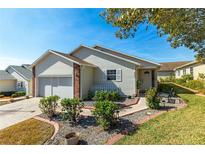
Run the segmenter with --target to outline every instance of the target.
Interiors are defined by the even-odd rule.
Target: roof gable
[[[161,63],[160,62],[161,66],[159,71],[174,71],[174,69],[181,66],[186,64],[190,62],[191,61],[179,61],[175,62],[165,62]]]
[[[106,48],[99,46],[89,47],[82,45],[79,46],[79,47],[73,50],[70,54],[71,55],[72,55],[79,50],[79,49],[85,47],[83,48],[87,48],[91,50],[99,52],[115,57],[119,59],[124,60],[126,61],[137,65],[140,66],[142,65],[142,61],[146,63],[148,63],[158,67],[160,66],[160,64],[145,60],[135,57],[131,56],[115,51],[111,49]]]
[[[15,72],[21,76],[25,79],[27,80],[31,80],[32,78],[32,71],[31,70],[21,66],[11,65],[5,70],[8,70],[10,68],[15,71]]]
[[[50,50],[49,50],[46,52],[40,57],[32,64],[32,67],[36,65],[36,63],[37,65],[39,61],[43,60],[43,58],[50,54],[55,54],[53,55],[59,56],[65,59],[78,64],[80,65],[84,65],[88,66],[95,67],[94,65],[84,61],[78,58],[72,56],[68,54],[63,53],[58,51]]]
[[[4,70],[0,70],[0,80],[16,80],[13,76],[6,71]]]

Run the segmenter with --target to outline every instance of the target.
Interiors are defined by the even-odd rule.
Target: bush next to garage
[[[25,96],[26,94],[26,92],[24,91],[20,91],[16,92],[10,96],[14,98],[17,97]]]
[[[98,124],[102,126],[104,130],[107,130],[108,129],[116,123],[118,117],[117,112],[118,108],[119,109],[118,105],[117,105],[114,103],[110,101],[106,100],[104,101],[97,101],[94,105],[95,109],[92,112],[92,113],[94,116]]]
[[[47,115],[51,120],[53,116],[56,115],[56,109],[58,105],[57,101],[61,98],[60,97],[56,95],[54,96],[45,97],[40,100],[39,107],[43,113]]]
[[[116,91],[106,91],[100,90],[102,91],[96,91],[95,93],[94,100],[98,101],[102,101],[106,100],[111,101],[117,101],[121,99],[119,98],[121,98],[119,93]]]
[[[75,98],[74,99],[64,98],[66,99],[62,99],[60,103],[62,107],[63,115],[63,119],[65,120],[69,119],[71,122],[76,124],[77,123],[81,112],[82,112],[82,108],[84,105],[84,103],[80,102],[79,99]]]
[[[10,96],[15,93],[17,92],[15,91],[8,91],[4,92],[0,92],[0,95],[9,96]]]
[[[149,108],[154,109],[159,109],[160,107],[160,100],[157,93],[157,88],[150,88],[146,93],[145,95],[147,103],[149,107]]]

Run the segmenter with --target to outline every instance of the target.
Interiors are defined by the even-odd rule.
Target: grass
[[[53,135],[54,131],[54,127],[51,125],[47,123],[34,119],[31,119],[24,121],[9,127],[2,130],[0,130],[0,144],[7,145],[38,145],[42,144],[49,139]]]
[[[181,89],[176,87],[175,85],[171,85],[178,89],[178,95],[187,102],[188,106],[186,108],[175,111],[171,111],[163,114],[143,124],[132,134],[125,137],[116,144],[173,144],[205,144],[205,97],[197,96],[193,94],[186,94],[186,90]]]

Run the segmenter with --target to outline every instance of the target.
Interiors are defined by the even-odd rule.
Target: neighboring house
[[[157,73],[157,79],[160,80],[160,78],[164,79],[172,75],[175,75],[175,71],[174,70],[175,68],[186,64],[192,61],[178,61],[176,62],[166,62],[160,63],[161,66],[158,72]]]
[[[182,75],[190,74],[194,76],[193,77],[194,79],[198,79],[199,73],[201,73],[205,74],[205,63],[200,63],[195,61],[191,61],[193,62],[190,62],[186,64],[175,68],[175,74],[176,78],[178,78],[182,77]]]
[[[16,79],[10,74],[6,71],[4,70],[0,70],[0,92],[15,91]]]
[[[26,64],[24,64],[20,66],[12,65],[11,65],[6,68],[6,71],[10,74],[17,80],[15,84],[15,90],[20,91],[25,91],[27,96],[32,94],[32,73],[30,65]]]
[[[152,87],[157,86],[157,71],[160,66],[160,64],[149,61],[135,57],[120,53],[116,51],[99,46],[89,47],[81,45],[69,54],[67,54],[51,50],[49,50],[45,53],[32,64],[33,80],[33,96],[46,96],[57,95],[63,98],[71,98],[75,97],[80,98],[86,98],[89,91],[104,90],[118,90],[122,96],[131,96],[136,95],[136,81],[140,80],[142,84],[141,86],[141,90],[146,90]]]

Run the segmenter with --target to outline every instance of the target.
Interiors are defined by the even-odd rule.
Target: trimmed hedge
[[[120,100],[121,97],[120,96],[118,92],[116,91],[96,91],[95,93],[94,100],[99,101],[106,101],[104,100],[112,101],[116,101]]]
[[[16,97],[25,96],[26,94],[26,92],[22,91],[17,91],[19,92],[16,92],[10,96],[14,98]]]
[[[15,93],[17,92],[15,91],[9,91],[5,92],[0,92],[0,95],[9,96],[10,96]]]

